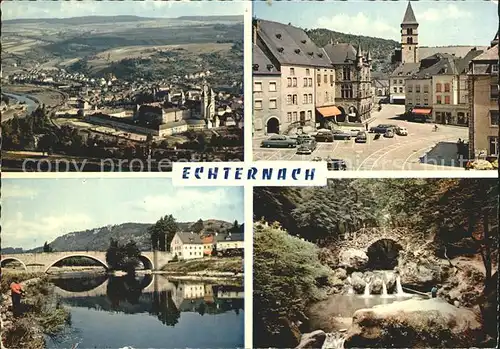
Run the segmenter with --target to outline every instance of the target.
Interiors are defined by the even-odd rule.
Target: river
[[[244,346],[244,333],[243,288],[220,283],[186,282],[178,282],[159,275],[150,275],[117,277],[73,275],[56,276],[50,280],[61,303],[71,312],[71,324],[60,334],[53,338],[47,337],[47,348],[71,348],[76,344],[81,348],[121,348],[125,347],[140,348],[235,348]]]
[[[25,113],[24,113],[23,117],[30,114],[37,108],[38,104],[32,99],[28,98],[28,96],[26,95],[19,94],[7,93],[1,92],[5,95],[20,102],[20,103],[24,102],[25,103],[27,108]]]

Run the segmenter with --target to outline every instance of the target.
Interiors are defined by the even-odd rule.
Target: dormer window
[[[259,69],[259,65],[257,64],[253,64],[253,70],[255,70],[255,71]]]
[[[314,52],[308,52],[308,55],[313,56],[314,54]]]
[[[278,33],[277,35],[276,33],[276,38],[281,39],[282,37],[282,35]]]
[[[283,53],[284,49],[283,47],[279,47],[278,50],[278,52]]]
[[[306,43],[306,40],[301,40],[301,43],[304,44]]]
[[[499,64],[492,64],[491,68],[491,72],[494,73],[498,73],[499,70],[497,69],[499,68],[498,65]]]
[[[298,54],[300,54],[300,49],[295,49],[295,53]]]
[[[269,71],[273,70],[274,66],[271,64],[267,64],[267,68]]]
[[[318,53],[318,57],[322,58],[323,56],[323,54],[322,53]]]

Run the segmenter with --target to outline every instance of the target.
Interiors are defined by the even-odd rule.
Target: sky
[[[345,33],[392,39],[400,41],[400,27],[407,5],[408,1],[382,1],[350,0],[348,1],[304,1],[292,2],[282,1],[254,2],[253,13],[258,18],[270,20],[309,29],[323,28]],[[471,45],[478,46],[488,46],[498,30],[498,1],[471,0],[465,1],[428,1],[411,1],[414,13],[419,24],[419,46],[426,46]]]
[[[125,1],[96,1],[92,0],[76,1],[54,1],[48,0],[28,1],[8,0],[1,3],[2,15],[3,20],[23,18],[63,18],[100,15],[110,16],[117,15],[134,15],[144,17],[153,17],[172,18],[181,16],[218,15],[243,15],[244,8],[244,4],[240,1],[229,2],[225,1],[156,1],[152,0],[138,1],[127,0]]]
[[[130,222],[137,223],[153,223],[166,214],[171,214],[180,222],[190,222],[200,219],[217,219],[244,223],[244,208],[243,189],[239,187],[179,187],[173,186],[170,178],[143,178],[139,179],[127,178],[47,179],[2,179],[1,222],[2,247],[20,247],[27,249],[41,246],[46,241],[51,242],[57,237],[71,232]]]

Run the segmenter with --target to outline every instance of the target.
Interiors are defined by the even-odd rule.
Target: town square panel
[[[121,2],[56,2],[42,1],[29,3],[15,1],[2,4],[2,148],[3,170],[11,171],[170,171],[174,161],[243,161],[243,12],[245,4],[241,2],[175,2],[167,1]]]
[[[498,166],[498,30],[497,2],[371,2],[355,1],[349,2],[287,2],[255,3],[253,11],[253,160],[304,160],[327,161],[331,169],[364,170],[435,170],[493,169]]]

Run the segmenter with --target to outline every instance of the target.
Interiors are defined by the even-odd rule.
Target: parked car
[[[393,132],[397,133],[400,128],[400,126],[392,124],[389,124],[388,127],[391,128],[392,128]]]
[[[351,134],[343,131],[341,130],[332,130],[332,132],[334,139],[339,140],[350,140],[351,138]]]
[[[349,134],[350,133],[352,137],[356,137],[359,133],[360,132],[364,132],[364,129],[358,128],[360,129],[353,129],[349,130]]]
[[[396,130],[396,134],[399,136],[407,136],[408,134],[407,129],[404,127],[400,127]]]
[[[384,124],[380,124],[374,127],[371,127],[369,132],[372,133],[376,133],[385,134],[386,130],[392,126],[390,125]]]
[[[261,142],[261,147],[272,148],[270,147],[277,148],[292,148],[297,146],[297,141],[289,137],[282,135],[274,135],[269,138]]]
[[[297,145],[303,144],[301,143],[309,142],[316,139],[314,137],[308,134],[300,134],[296,136]]]
[[[384,137],[387,138],[394,138],[394,132],[392,128],[388,128],[384,134]]]
[[[357,143],[366,143],[367,141],[367,136],[366,132],[360,130],[356,136],[355,141]]]
[[[344,159],[328,159],[327,162],[327,169],[330,171],[346,171],[347,169],[347,165]]]
[[[297,154],[302,154],[307,155],[312,154],[312,153],[316,148],[317,146],[317,142],[313,139],[309,141],[305,141],[305,142],[300,144],[297,149]]]
[[[320,130],[315,136],[315,140],[318,142],[333,142],[334,140],[334,136],[331,130]]]

